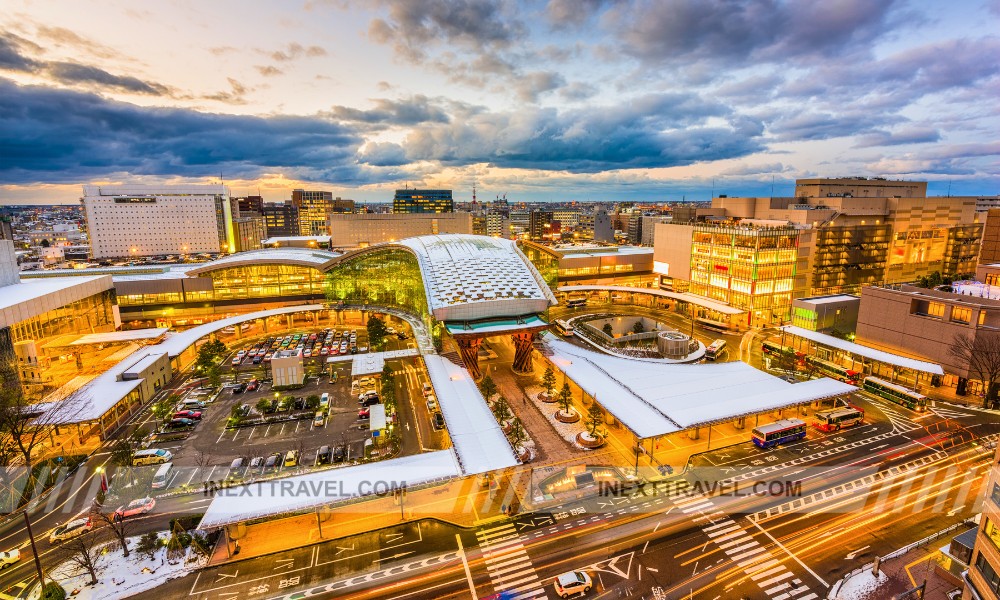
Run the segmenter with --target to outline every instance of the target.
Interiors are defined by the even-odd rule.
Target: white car
[[[16,563],[20,560],[20,552],[17,548],[6,552],[0,552],[0,570],[4,569],[7,567]]]
[[[557,595],[561,598],[567,598],[571,595],[580,594],[585,594],[591,590],[592,586],[592,580],[587,573],[580,571],[570,571],[557,576],[555,579],[554,587]]]
[[[49,542],[53,544],[80,536],[89,531],[93,528],[93,522],[88,518],[82,518],[70,521],[55,528],[51,533],[49,537]]]

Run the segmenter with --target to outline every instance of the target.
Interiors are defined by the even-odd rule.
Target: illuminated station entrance
[[[532,372],[532,355],[534,348],[534,338],[536,334],[548,328],[548,324],[536,315],[524,317],[490,320],[473,323],[446,323],[445,327],[455,340],[463,362],[473,378],[479,379],[482,375],[479,363],[479,352],[484,338],[500,335],[510,335],[515,350],[512,368],[515,372],[523,374]]]

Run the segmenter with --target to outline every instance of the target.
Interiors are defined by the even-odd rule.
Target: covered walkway
[[[795,326],[786,326],[779,328],[787,334],[808,340],[816,344],[839,350],[850,355],[865,358],[888,365],[932,375],[944,375],[943,368],[939,364],[906,357],[879,350],[814,331]]]

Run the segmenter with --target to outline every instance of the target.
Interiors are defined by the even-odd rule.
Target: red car
[[[358,414],[358,418],[361,419],[370,419],[370,409],[368,408],[363,408],[359,410]]]
[[[156,500],[151,497],[146,497],[131,501],[128,505],[122,506],[117,509],[114,514],[114,518],[118,520],[147,513],[153,510],[156,504]]]
[[[173,416],[174,419],[182,419],[200,420],[202,417],[202,411],[187,410],[176,412]]]
[[[249,382],[249,383],[247,387],[247,391],[254,391],[258,389],[260,384],[259,380],[254,379]]]

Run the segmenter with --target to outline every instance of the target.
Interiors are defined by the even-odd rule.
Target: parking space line
[[[255,432],[256,427],[251,427],[250,432],[248,436],[247,441],[249,442],[252,437],[254,432]]]

